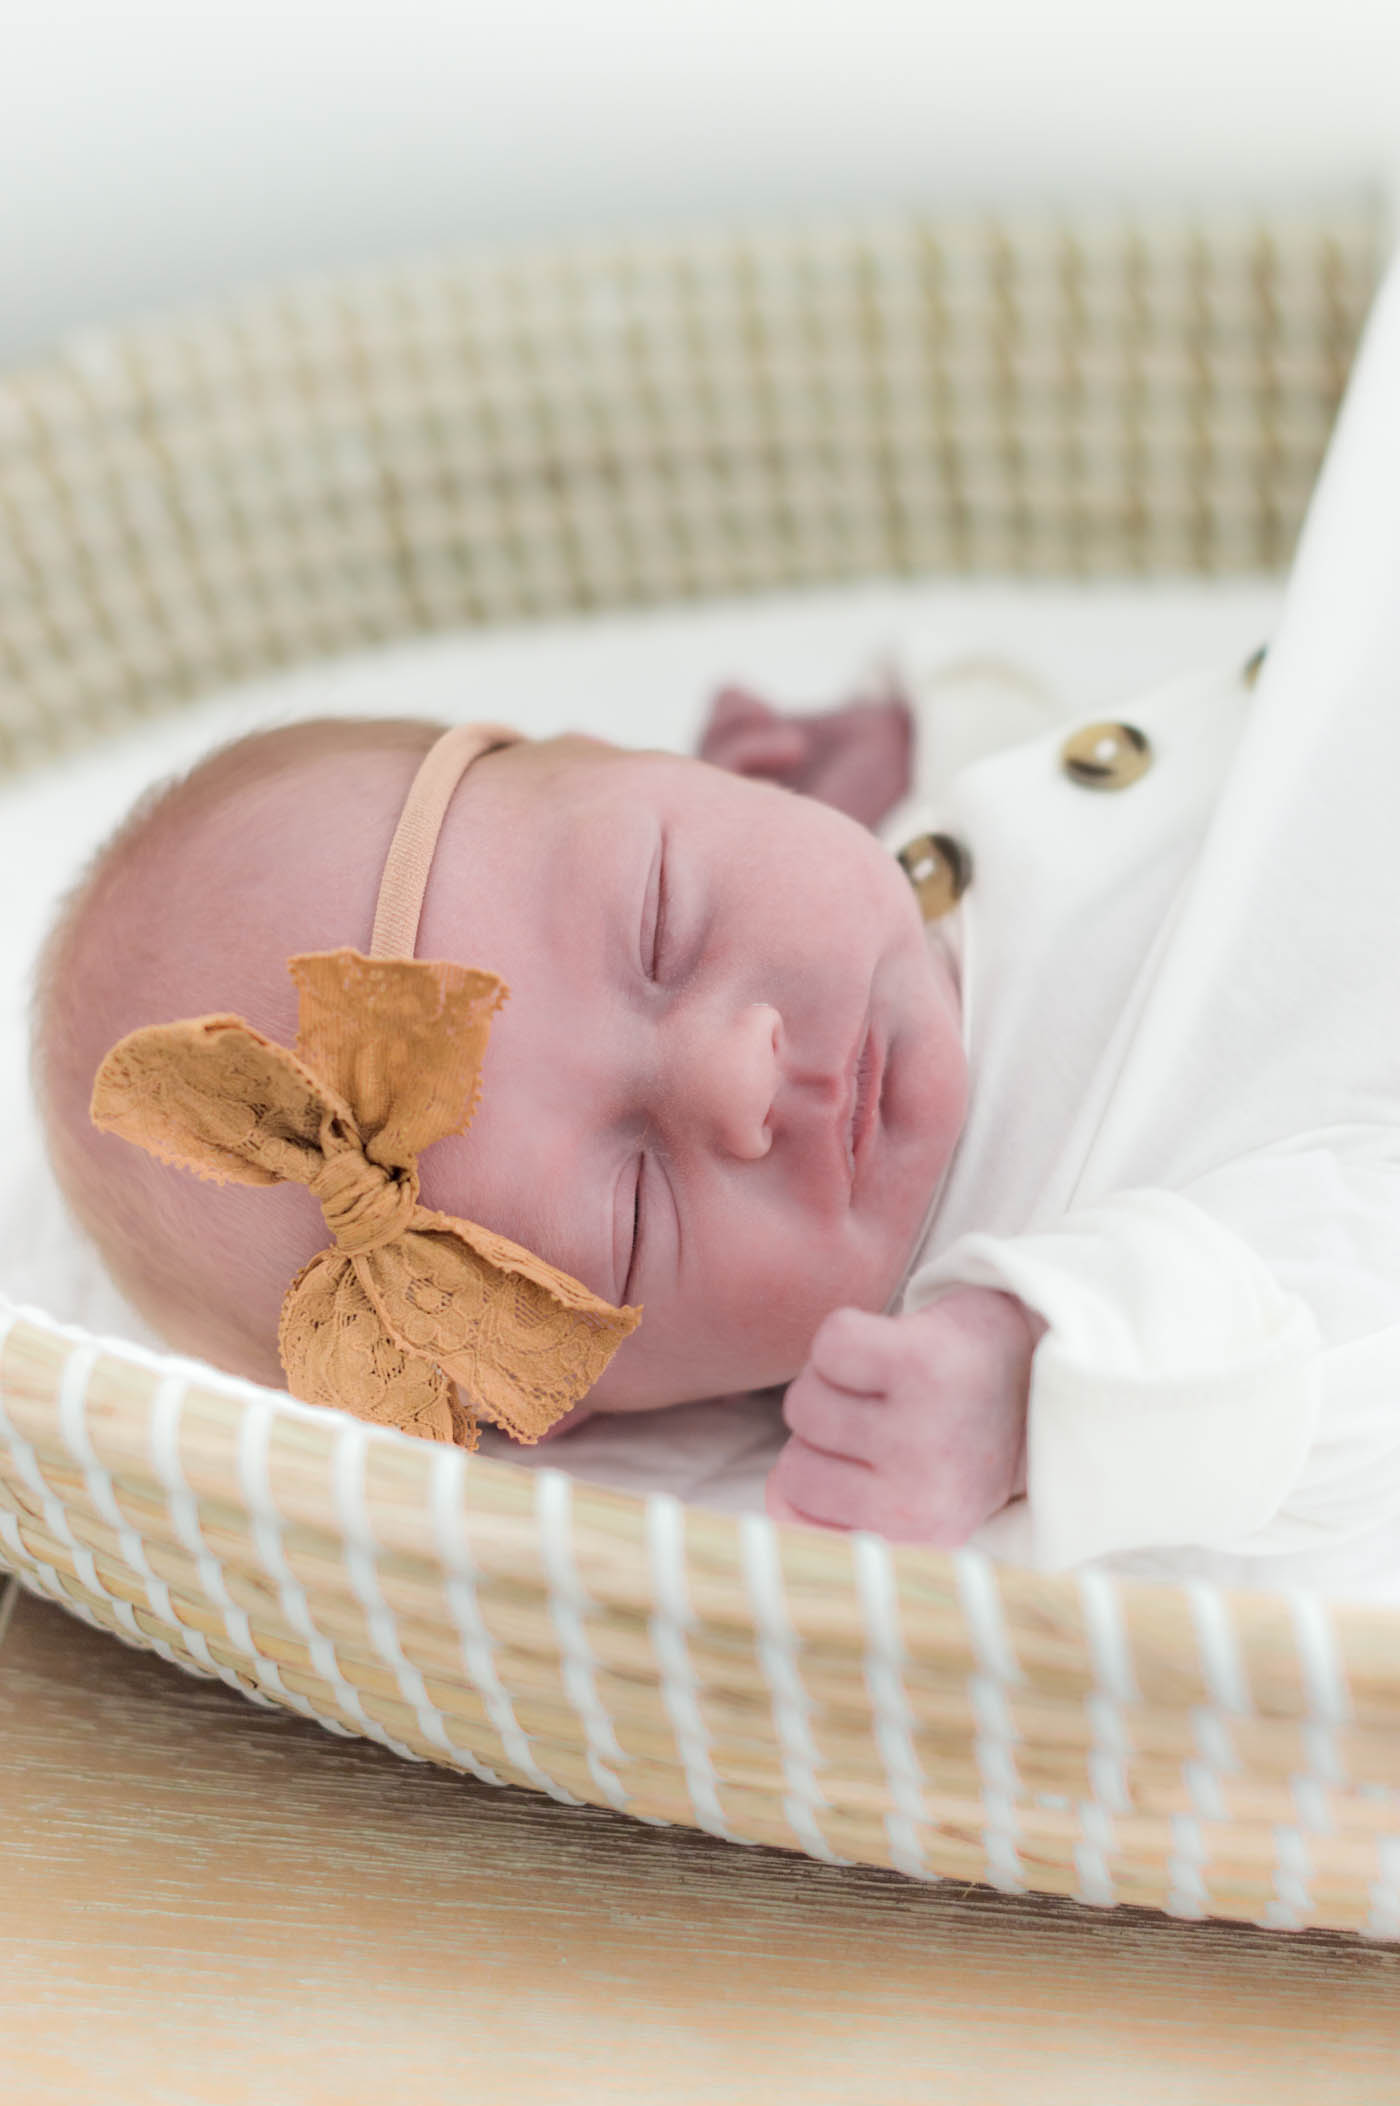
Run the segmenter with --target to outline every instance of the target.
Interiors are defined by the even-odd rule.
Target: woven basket
[[[87,339],[0,385],[0,754],[8,767],[280,664],[434,627],[881,573],[1253,573],[1286,564],[1380,263],[1380,214],[1362,209],[1244,224],[914,222],[430,263]],[[1054,1576],[634,1498],[380,1431],[182,1363],[0,1308],[0,1554],[28,1586],[142,1648],[407,1756],[743,1841],[1085,1900],[1400,1936],[1400,1613],[1285,1595]]]

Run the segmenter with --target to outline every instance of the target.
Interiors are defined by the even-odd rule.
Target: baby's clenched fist
[[[786,1391],[783,1416],[792,1433],[767,1480],[767,1510],[776,1519],[875,1532],[893,1540],[954,1548],[1025,1488],[1026,1417],[1032,1353],[1046,1326],[1008,1293],[958,1286],[919,1311],[887,1316],[845,1307],[827,1316],[814,1337],[807,1364]]]

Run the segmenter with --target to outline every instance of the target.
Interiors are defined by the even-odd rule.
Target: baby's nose
[[[711,1126],[715,1142],[726,1152],[743,1160],[759,1160],[769,1152],[773,1141],[771,1117],[777,1085],[781,1023],[778,1012],[768,1004],[754,1003],[740,1010],[717,1029],[693,1076],[696,1108]]]

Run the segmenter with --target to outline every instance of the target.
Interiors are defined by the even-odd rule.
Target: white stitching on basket
[[[1109,1575],[1090,1566],[1079,1571],[1077,1579],[1086,1632],[1092,1654],[1096,1689],[1115,1704],[1130,1705],[1140,1700],[1128,1636],[1125,1628],[1118,1585]]]
[[[1117,1853],[1116,1831],[1110,1816],[1131,1811],[1126,1762],[1131,1743],[1121,1711],[1140,1699],[1116,1582],[1098,1570],[1086,1568],[1076,1575],[1084,1624],[1093,1663],[1095,1686],[1084,1700],[1092,1735],[1086,1763],[1092,1796],[1077,1803],[1082,1835],[1074,1853],[1079,1880],[1078,1898],[1094,1905],[1112,1905],[1119,1899],[1109,1862]]]
[[[1220,1588],[1195,1579],[1184,1584],[1190,1604],[1204,1678],[1213,1705],[1219,1710],[1235,1716],[1251,1716],[1253,1707],[1235,1632],[1229,1618],[1226,1602]]]
[[[685,1634],[695,1623],[686,1577],[684,1515],[680,1501],[670,1494],[652,1493],[646,1500],[645,1524],[655,1608],[649,1620],[650,1637],[661,1675],[663,1699],[672,1728],[697,1826],[728,1841],[738,1841],[724,1820],[710,1746],[700,1707],[699,1690]]]
[[[173,1372],[161,1379],[151,1401],[149,1426],[152,1466],[165,1492],[168,1517],[179,1540],[194,1559],[207,1597],[219,1607],[230,1644],[251,1662],[273,1671],[265,1677],[293,1708],[301,1709],[305,1701],[283,1688],[275,1663],[263,1662],[252,1636],[247,1615],[230,1594],[221,1564],[205,1542],[195,1500],[184,1474],[180,1454],[179,1431],[188,1378]],[[223,1678],[262,1705],[273,1709],[273,1700],[260,1690],[247,1687],[231,1669],[219,1670]],[[329,1719],[319,1722],[345,1735],[348,1729]]]
[[[200,1671],[158,1639],[140,1630],[126,1603],[119,1604],[128,1612],[125,1620],[117,1613],[118,1601],[100,1581],[89,1553],[85,1553],[94,1581],[93,1591],[114,1609],[115,1625],[104,1621],[83,1599],[74,1595],[55,1567],[32,1552],[23,1541],[16,1516],[0,1507],[0,1537],[16,1561],[17,1574],[30,1591],[52,1599],[93,1628],[142,1650],[151,1649],[186,1673],[196,1674]],[[56,1509],[32,1448],[9,1419],[0,1394],[0,1431],[9,1441],[16,1463],[44,1504],[47,1524],[78,1553],[79,1549],[65,1515]],[[83,1333],[49,1323],[40,1313],[8,1306],[0,1310],[0,1348],[16,1320],[39,1321],[48,1329],[69,1340],[83,1341]],[[212,1672],[242,1691],[233,1671],[215,1666]],[[271,1701],[259,1695],[257,1701],[266,1706]]]
[[[194,1672],[165,1640],[141,1630],[130,1604],[111,1591],[98,1576],[92,1551],[79,1541],[63,1508],[44,1475],[36,1451],[11,1420],[0,1391],[0,1435],[9,1443],[16,1465],[42,1506],[45,1527],[71,1550],[80,1584],[111,1609],[121,1636],[140,1647],[153,1649],[169,1663]],[[39,1572],[46,1591],[66,1606],[76,1609],[98,1628],[109,1628],[70,1595],[55,1567],[26,1550],[16,1517],[5,1514],[4,1539],[21,1559]],[[90,1344],[79,1348],[80,1373],[74,1380],[80,1409],[85,1396],[86,1386],[100,1349]],[[0,1311],[0,1351],[15,1319],[14,1311]],[[83,1464],[83,1454],[77,1451],[73,1459]],[[63,1380],[68,1380],[68,1367],[65,1363]]]
[[[1205,1870],[1210,1851],[1203,1823],[1228,1819],[1228,1804],[1223,1787],[1223,1774],[1240,1770],[1229,1720],[1252,1715],[1253,1706],[1238,1640],[1230,1619],[1226,1598],[1219,1588],[1197,1579],[1184,1583],[1209,1705],[1193,1708],[1192,1716],[1200,1757],[1183,1762],[1182,1773],[1195,1813],[1173,1816],[1172,1829],[1176,1845],[1168,1860],[1168,1912],[1192,1917],[1210,1912],[1210,1894]]]
[[[1259,1920],[1264,1927],[1291,1930],[1301,1929],[1311,1920],[1313,1905],[1308,1882],[1311,1875],[1310,1851],[1300,1829],[1290,1824],[1277,1824],[1272,1831],[1275,1851],[1274,1883],[1275,1897]]]
[[[287,1562],[279,1524],[268,1516],[277,1514],[272,1497],[267,1459],[272,1410],[263,1400],[250,1400],[240,1413],[236,1466],[250,1521],[254,1547],[277,1588],[279,1605],[286,1620],[306,1643],[316,1672],[331,1686],[343,1708],[369,1732],[376,1732],[375,1722],[365,1714],[358,1692],[345,1679],[330,1641],[315,1627],[305,1592]],[[308,1717],[320,1716],[310,1699],[288,1689],[278,1673],[282,1694]],[[249,1633],[254,1656],[263,1664]]]
[[[92,1499],[117,1534],[122,1555],[143,1581],[151,1613],[173,1630],[204,1671],[243,1693],[243,1686],[234,1669],[215,1660],[202,1633],[179,1617],[171,1598],[168,1584],[155,1574],[139,1532],[127,1520],[116,1497],[113,1477],[96,1452],[87,1418],[87,1386],[100,1349],[95,1345],[77,1349],[65,1360],[57,1398],[60,1431],[74,1456],[81,1461]],[[192,1666],[155,1635],[141,1632],[132,1619],[139,1643],[149,1643],[158,1654],[189,1673]]]
[[[1207,1754],[1200,1758],[1186,1758],[1182,1764],[1182,1776],[1196,1816],[1203,1820],[1225,1822],[1229,1817],[1228,1805],[1222,1787],[1220,1771],[1212,1756]],[[1213,1714],[1198,1712],[1193,1715],[1199,1743],[1208,1740],[1212,1727],[1220,1724]]]
[[[441,1710],[431,1701],[421,1671],[404,1655],[391,1610],[380,1585],[375,1568],[377,1549],[368,1507],[365,1476],[370,1429],[363,1421],[351,1420],[338,1425],[332,1457],[331,1482],[341,1528],[344,1566],[365,1612],[371,1644],[393,1671],[402,1698],[413,1710],[424,1737],[484,1783],[499,1786],[504,1781],[482,1761],[452,1738]]]
[[[15,1573],[32,1585],[36,1575],[40,1583],[34,1591],[43,1593],[78,1610],[80,1605],[68,1592],[56,1568],[29,1549],[20,1533],[18,1516],[0,1504],[0,1541],[8,1551]],[[15,1451],[16,1461],[23,1467],[19,1451],[21,1439],[5,1411],[3,1386],[0,1386],[0,1435],[9,1440]],[[0,1304],[0,1357],[11,1329],[24,1312],[8,1304]],[[99,1628],[108,1628],[88,1612],[84,1612],[87,1621]]]
[[[1287,1591],[1311,1718],[1332,1727],[1350,1722],[1354,1713],[1344,1665],[1338,1653],[1327,1603],[1312,1590],[1294,1589]]]
[[[98,1349],[93,1346],[70,1353],[64,1363],[58,1390],[57,1411],[59,1429],[71,1453],[80,1463],[95,1506],[116,1533],[122,1557],[144,1580],[152,1613],[169,1626],[182,1628],[174,1610],[167,1584],[153,1571],[139,1533],[130,1525],[116,1498],[112,1475],[102,1462],[94,1446],[87,1420],[87,1387],[98,1358]],[[212,1671],[213,1662],[197,1633],[190,1632],[191,1648]]]
[[[549,1610],[559,1649],[563,1687],[585,1731],[588,1768],[600,1792],[614,1807],[629,1811],[629,1794],[610,1764],[626,1760],[597,1689],[595,1664],[582,1619],[591,1603],[575,1568],[572,1545],[571,1482],[561,1470],[542,1467],[534,1473],[533,1485],[538,1541],[549,1584]]]
[[[358,1724],[352,1730],[339,1725],[340,1732],[358,1732],[407,1760],[421,1762],[426,1759],[394,1736],[366,1712],[359,1692],[343,1677],[333,1651],[310,1617],[306,1598],[287,1561],[281,1538],[280,1521],[266,1476],[266,1438],[273,1406],[267,1398],[256,1395],[246,1399],[240,1415],[236,1467],[250,1521],[252,1543],[266,1574],[276,1587],[281,1613],[306,1642],[314,1663],[331,1683],[339,1700]],[[332,1723],[310,1698],[287,1686],[275,1661],[259,1650],[249,1634],[258,1677],[276,1689],[282,1700],[309,1719],[324,1725]]]
[[[891,1863],[898,1869],[926,1881],[936,1877],[927,1866],[919,1836],[929,1818],[924,1796],[924,1782],[913,1738],[913,1717],[901,1674],[905,1657],[893,1567],[887,1544],[881,1537],[862,1531],[850,1536],[851,1555],[865,1629],[864,1676],[873,1715],[874,1737],[882,1758],[892,1803],[884,1822]]]
[[[1075,1898],[1085,1904],[1102,1907],[1113,1907],[1119,1899],[1109,1863],[1118,1850],[1114,1822],[1107,1809],[1093,1799],[1083,1799],[1078,1803],[1082,1837],[1074,1846],[1074,1860],[1078,1881]]]
[[[990,1883],[1003,1892],[1020,1893],[1028,1890],[1017,1842],[1019,1823],[1016,1807],[1023,1794],[1014,1748],[1017,1737],[1006,1699],[1006,1687],[1025,1680],[1006,1629],[993,1562],[980,1552],[963,1549],[952,1554],[956,1581],[978,1670],[968,1678],[967,1690],[977,1728],[974,1751],[983,1780],[983,1844]]]
[[[841,1865],[851,1862],[833,1852],[818,1823],[817,1811],[830,1806],[816,1779],[818,1756],[810,1725],[812,1704],[801,1675],[797,1641],[788,1608],[778,1548],[778,1531],[768,1515],[746,1512],[739,1517],[741,1558],[756,1629],[755,1651],[770,1692],[772,1713],[786,1788],[783,1801],[785,1815],[803,1850],[816,1858]]]
[[[1132,1750],[1132,1743],[1119,1705],[1103,1691],[1092,1691],[1085,1697],[1085,1708],[1091,1727],[1091,1745],[1088,1752],[1087,1767],[1093,1800],[1111,1814],[1131,1811],[1132,1801],[1127,1779],[1127,1760]]]
[[[273,1406],[268,1398],[256,1395],[246,1399],[239,1417],[236,1468],[251,1526],[251,1541],[267,1577],[274,1583],[283,1617],[306,1640],[315,1668],[330,1682],[342,1704],[358,1722],[357,1730],[407,1759],[418,1761],[425,1759],[392,1736],[365,1712],[359,1693],[344,1679],[333,1651],[312,1621],[304,1592],[288,1564],[281,1537],[280,1515],[272,1498],[267,1469],[267,1450]],[[311,1699],[287,1686],[275,1662],[258,1649],[249,1634],[259,1678],[271,1682],[285,1702],[311,1720],[322,1722],[322,1714]]]
[[[444,1572],[444,1596],[462,1647],[463,1662],[469,1679],[479,1691],[508,1763],[558,1802],[575,1806],[585,1803],[547,1774],[538,1762],[495,1665],[493,1640],[481,1612],[476,1585],[476,1568],[470,1552],[467,1512],[461,1497],[465,1475],[466,1457],[453,1447],[437,1445],[430,1460],[430,1507],[437,1548]]]
[[[39,1462],[37,1451],[6,1418],[5,1427],[12,1441],[17,1465],[43,1506],[45,1525],[71,1549],[79,1580],[89,1593],[107,1602],[125,1634],[139,1644],[145,1641],[130,1604],[111,1592],[97,1574],[93,1551],[79,1540],[60,1501],[56,1498]],[[68,1382],[71,1362],[79,1363],[78,1392],[80,1398],[97,1359],[96,1349],[90,1346],[79,1349],[65,1361],[62,1380]]]
[[[1204,1874],[1207,1857],[1206,1841],[1200,1821],[1193,1815],[1174,1813],[1170,1821],[1173,1844],[1167,1867],[1169,1886],[1165,1907],[1170,1915],[1191,1919],[1203,1917],[1209,1913],[1209,1893]]]
[[[1378,1874],[1369,1891],[1370,1912],[1362,1933],[1369,1937],[1391,1941],[1400,1939],[1400,1836],[1390,1835],[1377,1838],[1376,1851]]]
[[[1290,1589],[1287,1593],[1309,1714],[1301,1729],[1307,1768],[1291,1779],[1301,1826],[1321,1834],[1334,1828],[1330,1795],[1332,1787],[1346,1788],[1347,1775],[1337,1738],[1337,1729],[1351,1721],[1354,1712],[1344,1664],[1339,1655],[1327,1604],[1312,1590]]]
[[[1012,1647],[1002,1611],[998,1584],[992,1562],[980,1551],[962,1550],[952,1553],[959,1595],[980,1672],[1001,1684],[1020,1685],[1025,1679]]]

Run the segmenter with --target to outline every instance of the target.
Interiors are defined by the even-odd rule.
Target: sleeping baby
[[[958,1540],[1018,1489],[1031,1325],[1009,1297],[974,1289],[921,1316],[881,1315],[898,1288],[962,1126],[968,1090],[955,948],[925,925],[907,875],[867,828],[831,804],[763,777],[794,772],[773,733],[814,745],[842,733],[820,788],[859,804],[872,772],[903,778],[885,751],[898,706],[873,706],[802,724],[730,694],[717,709],[708,743],[728,749],[729,767],[575,736],[489,745],[459,773],[432,846],[412,949],[420,959],[480,962],[509,987],[483,1053],[480,1099],[466,1131],[437,1139],[420,1166],[422,1205],[488,1225],[614,1306],[645,1313],[588,1391],[589,1410],[628,1411],[786,1381],[809,1364],[813,1408],[840,1407],[853,1350],[873,1353],[866,1387],[887,1383],[892,1458],[882,1506],[864,1503],[849,1521]],[[175,1346],[257,1379],[279,1382],[278,1319],[287,1284],[327,1241],[322,1205],[303,1184],[212,1186],[97,1129],[88,1115],[95,1074],[117,1040],[151,1023],[233,1011],[267,1039],[289,1047],[298,1035],[298,996],[286,960],[366,940],[394,830],[425,755],[442,750],[439,725],[321,720],[242,739],[142,805],[100,856],[51,941],[42,976],[37,1072],[54,1159],[68,1197],[131,1301]],[[951,1390],[946,1413],[921,1413],[902,1376],[904,1334],[976,1355],[984,1374]],[[920,1503],[908,1499],[909,1440],[928,1449]]]
[[[442,1438],[471,1440],[477,1416],[533,1440],[578,1420],[782,1384],[789,1437],[767,1487],[776,1517],[948,1547],[969,1542],[1048,1568],[1136,1554],[1238,1577],[1361,1543],[1391,1557],[1400,1497],[1400,1006],[1386,974],[1397,900],[1387,852],[1400,759],[1400,438],[1387,363],[1372,341],[1337,433],[1269,656],[1176,679],[1107,722],[1039,730],[906,795],[907,726],[896,704],[788,718],[739,693],[721,698],[697,758],[487,727],[321,720],[244,738],[140,805],[70,899],[41,964],[34,1076],[60,1182],[124,1292],[174,1346],[241,1374]],[[1400,341],[1394,293],[1371,334]]]

